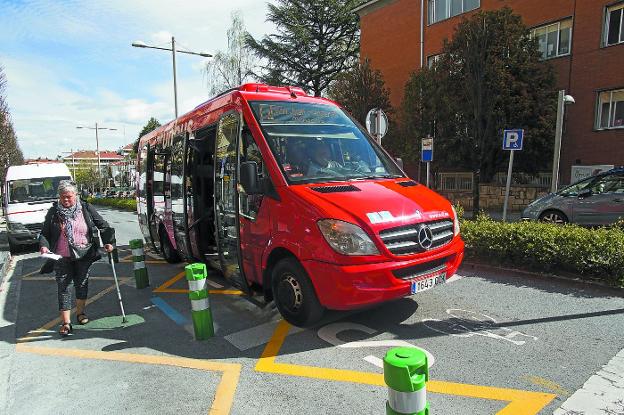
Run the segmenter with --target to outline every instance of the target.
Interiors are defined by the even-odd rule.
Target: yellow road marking
[[[155,292],[168,292],[169,287],[179,280],[185,276],[185,271],[182,271],[152,291]]]
[[[169,288],[174,284],[181,279],[185,277],[185,271],[182,271],[164,283],[160,286],[153,290],[154,293],[189,293],[189,289],[181,289]],[[243,292],[239,290],[208,290],[208,294],[233,295],[243,295]]]
[[[148,355],[75,349],[65,349],[29,346],[22,344],[16,344],[16,352],[29,353],[46,356],[67,357],[112,361],[142,364],[162,365],[187,368],[199,370],[222,372],[222,377],[217,387],[211,407],[208,415],[226,415],[230,413],[233,403],[235,393],[240,375],[241,364],[215,362],[204,360],[176,357]]]
[[[273,336],[265,348],[255,367],[255,371],[293,376],[343,382],[349,382],[380,386],[386,386],[382,374],[339,369],[281,363],[276,363],[275,360],[285,340],[290,327],[285,321],[281,321],[275,330]],[[426,384],[429,392],[493,400],[508,401],[508,405],[498,412],[497,415],[532,415],[536,414],[553,400],[557,396],[553,394],[519,390],[431,380]]]
[[[57,317],[39,328],[35,330],[31,330],[27,335],[16,340],[19,343],[26,342],[34,340],[38,336],[43,333],[44,333],[53,327],[61,323],[61,318]],[[115,286],[114,284],[99,292],[95,295],[86,301],[86,305],[88,305],[99,299],[111,291],[115,290]],[[131,278],[119,278],[119,284],[121,285],[127,283]],[[76,309],[74,308],[70,311],[75,313]]]
[[[35,270],[27,274],[20,276],[21,279],[24,279],[32,276],[33,275],[37,274],[41,271],[39,270]],[[49,277],[48,279],[50,279]]]
[[[560,385],[550,380],[537,376],[523,376],[522,378],[535,385],[543,387],[552,391],[560,395],[567,396],[572,395],[570,391],[565,389]]]

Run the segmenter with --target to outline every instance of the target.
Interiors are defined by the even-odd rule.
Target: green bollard
[[[206,340],[214,335],[214,328],[206,284],[207,273],[205,264],[201,263],[196,263],[185,266],[185,272],[189,287],[189,297],[191,302],[193,326],[196,340]]]
[[[149,280],[148,273],[145,264],[144,245],[142,239],[136,239],[130,241],[130,247],[132,250],[134,273],[136,288],[138,289],[142,289],[150,285]]]
[[[418,349],[406,347],[400,347],[389,350],[384,358],[384,379],[388,389],[389,397],[386,403],[386,415],[429,415],[429,405],[426,399],[426,383],[429,379],[427,357],[425,353]]]

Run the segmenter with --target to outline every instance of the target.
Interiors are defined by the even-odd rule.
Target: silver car
[[[610,225],[620,219],[624,219],[624,168],[616,168],[582,180],[564,188],[555,193],[551,193],[535,200],[526,207],[521,216],[523,220],[537,220],[561,224],[570,222],[586,226]]]

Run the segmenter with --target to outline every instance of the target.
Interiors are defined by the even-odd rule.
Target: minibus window
[[[260,125],[272,151],[289,183],[310,183],[335,180],[349,180],[402,177],[402,172],[380,147],[369,138],[364,131],[339,108],[332,105],[324,104],[274,101],[254,101],[249,104]]]
[[[267,180],[268,176],[264,169],[264,165],[261,153],[250,131],[245,127],[243,127],[240,150],[240,163],[251,161],[256,162],[258,166],[259,178],[261,180]],[[261,194],[249,195],[243,192],[239,192],[239,206],[241,214],[253,220],[256,218],[258,212],[264,196]]]
[[[19,203],[45,201],[57,199],[58,195],[57,193],[59,182],[62,180],[71,180],[71,178],[67,176],[59,176],[57,177],[33,178],[10,181],[8,184],[8,203]]]

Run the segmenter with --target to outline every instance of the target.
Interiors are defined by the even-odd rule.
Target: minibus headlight
[[[454,217],[453,222],[454,227],[453,228],[454,232],[454,236],[456,236],[460,234],[460,228],[459,219],[456,211],[454,207],[455,206],[451,206],[453,213]]]
[[[359,226],[339,220],[328,219],[318,221],[318,226],[325,239],[333,249],[339,253],[346,255],[373,255],[379,253],[374,243],[369,237]]]

